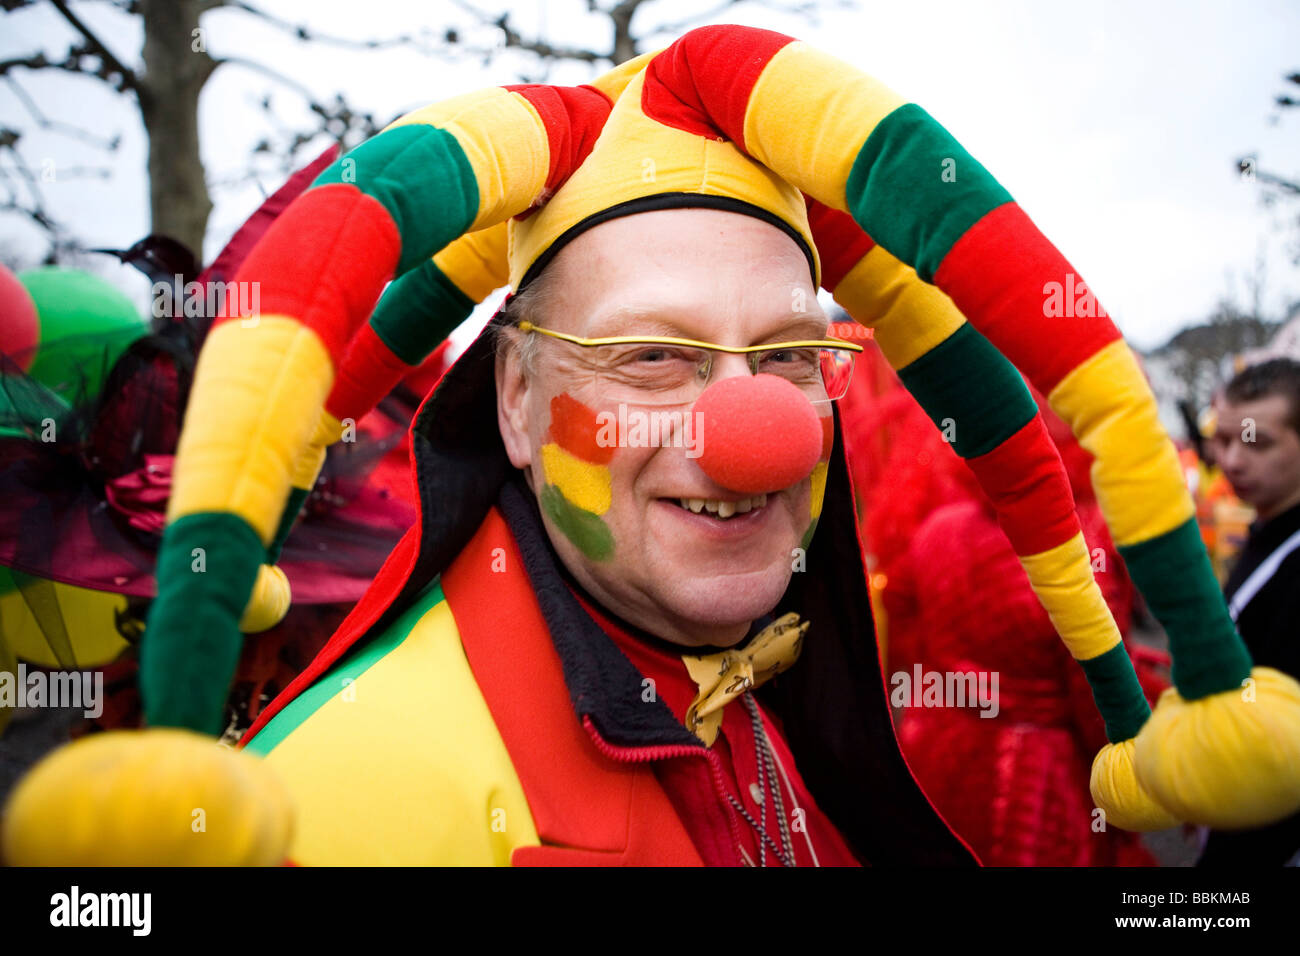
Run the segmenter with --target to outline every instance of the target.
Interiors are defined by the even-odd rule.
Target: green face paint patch
[[[814,519],[805,532],[800,544],[800,548],[806,552],[813,538],[818,524],[818,520]]]
[[[542,510],[569,540],[589,559],[597,561],[607,560],[614,553],[614,542],[612,534],[600,517],[570,503],[555,485],[548,484],[541,490],[540,501]]]

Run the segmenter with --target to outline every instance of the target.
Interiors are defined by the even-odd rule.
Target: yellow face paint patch
[[[828,470],[828,462],[822,461],[817,464],[811,475],[811,489],[810,512],[812,521],[816,522],[820,516],[823,506]]]
[[[565,451],[557,444],[549,443],[541,447],[542,467],[547,483],[555,486],[570,503],[583,510],[596,515],[604,514],[611,507],[611,476],[607,467],[586,462]]]

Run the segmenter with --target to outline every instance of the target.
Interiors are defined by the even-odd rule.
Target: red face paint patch
[[[565,393],[554,396],[550,403],[551,419],[550,429],[552,438],[559,446],[572,455],[592,464],[608,464],[615,452],[615,445],[607,442],[603,444],[598,440],[599,428],[596,412]]]
[[[821,461],[828,461],[832,452],[834,440],[834,420],[833,415],[828,415],[820,418],[820,422],[822,429],[822,446],[820,458]]]

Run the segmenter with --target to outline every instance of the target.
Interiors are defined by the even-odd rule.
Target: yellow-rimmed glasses
[[[538,327],[525,320],[517,326],[522,332],[539,334],[579,346],[584,350],[579,374],[588,375],[604,400],[643,405],[691,405],[709,384],[716,353],[745,355],[751,375],[772,374],[787,379],[804,391],[813,403],[836,401],[847,393],[856,354],[863,351],[863,346],[834,339],[788,341],[739,347],[666,336],[621,336],[583,338]]]

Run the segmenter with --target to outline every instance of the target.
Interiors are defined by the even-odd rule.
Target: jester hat
[[[288,487],[307,485],[319,447],[426,354],[504,278],[517,291],[574,235],[612,216],[674,206],[705,206],[757,215],[790,235],[807,254],[813,275],[874,337],[902,380],[939,428],[946,425],[991,500],[1033,586],[1067,645],[1090,679],[1112,743],[1094,766],[1094,795],[1117,826],[1167,826],[1173,818],[1222,826],[1259,824],[1300,806],[1300,686],[1274,671],[1255,669],[1227,614],[1202,545],[1172,443],[1159,425],[1154,399],[1126,342],[1074,270],[990,174],[927,114],[858,70],[788,36],[752,28],[717,26],[693,30],[666,49],[626,63],[588,86],[499,86],[417,109],[336,163],[282,216],[240,274],[261,284],[261,322],[229,322],[212,334],[181,448],[171,536],[186,554],[184,527],[230,526],[226,540],[246,539],[230,594],[239,594],[259,554],[281,527]],[[1021,373],[1037,387],[1096,459],[1093,478],[1107,523],[1138,587],[1170,636],[1175,686],[1151,719],[1111,616],[1097,588],[1064,473]],[[186,643],[164,632],[154,642],[160,665]],[[158,721],[194,725],[198,715],[188,709]],[[273,381],[269,395],[239,383]],[[385,281],[395,283],[370,314]],[[164,601],[154,621],[171,620]]]
[[[807,253],[814,278],[874,337],[901,380],[974,471],[1057,631],[1088,676],[1110,740],[1094,762],[1092,792],[1109,823],[1130,829],[1164,828],[1180,820],[1230,828],[1265,824],[1300,807],[1300,684],[1276,671],[1253,667],[1215,583],[1171,442],[1159,424],[1154,399],[1131,350],[1081,278],[998,182],[929,114],[848,64],[778,32],[729,25],[700,28],[583,86],[512,85],[459,96],[414,111],[336,162],[274,224],[236,277],[260,285],[260,316],[230,316],[215,327],[202,354],[180,449],[155,602],[142,653],[142,686],[150,724],[212,732],[240,641],[236,623],[314,475],[324,450],[495,289],[525,285],[573,234],[611,216],[676,205],[715,207],[759,216],[789,234]],[[1096,582],[1061,463],[1022,376],[1034,384],[1095,459],[1092,475],[1101,509],[1131,576],[1169,635],[1175,686],[1150,711]],[[207,574],[190,573],[197,553],[207,554]]]

